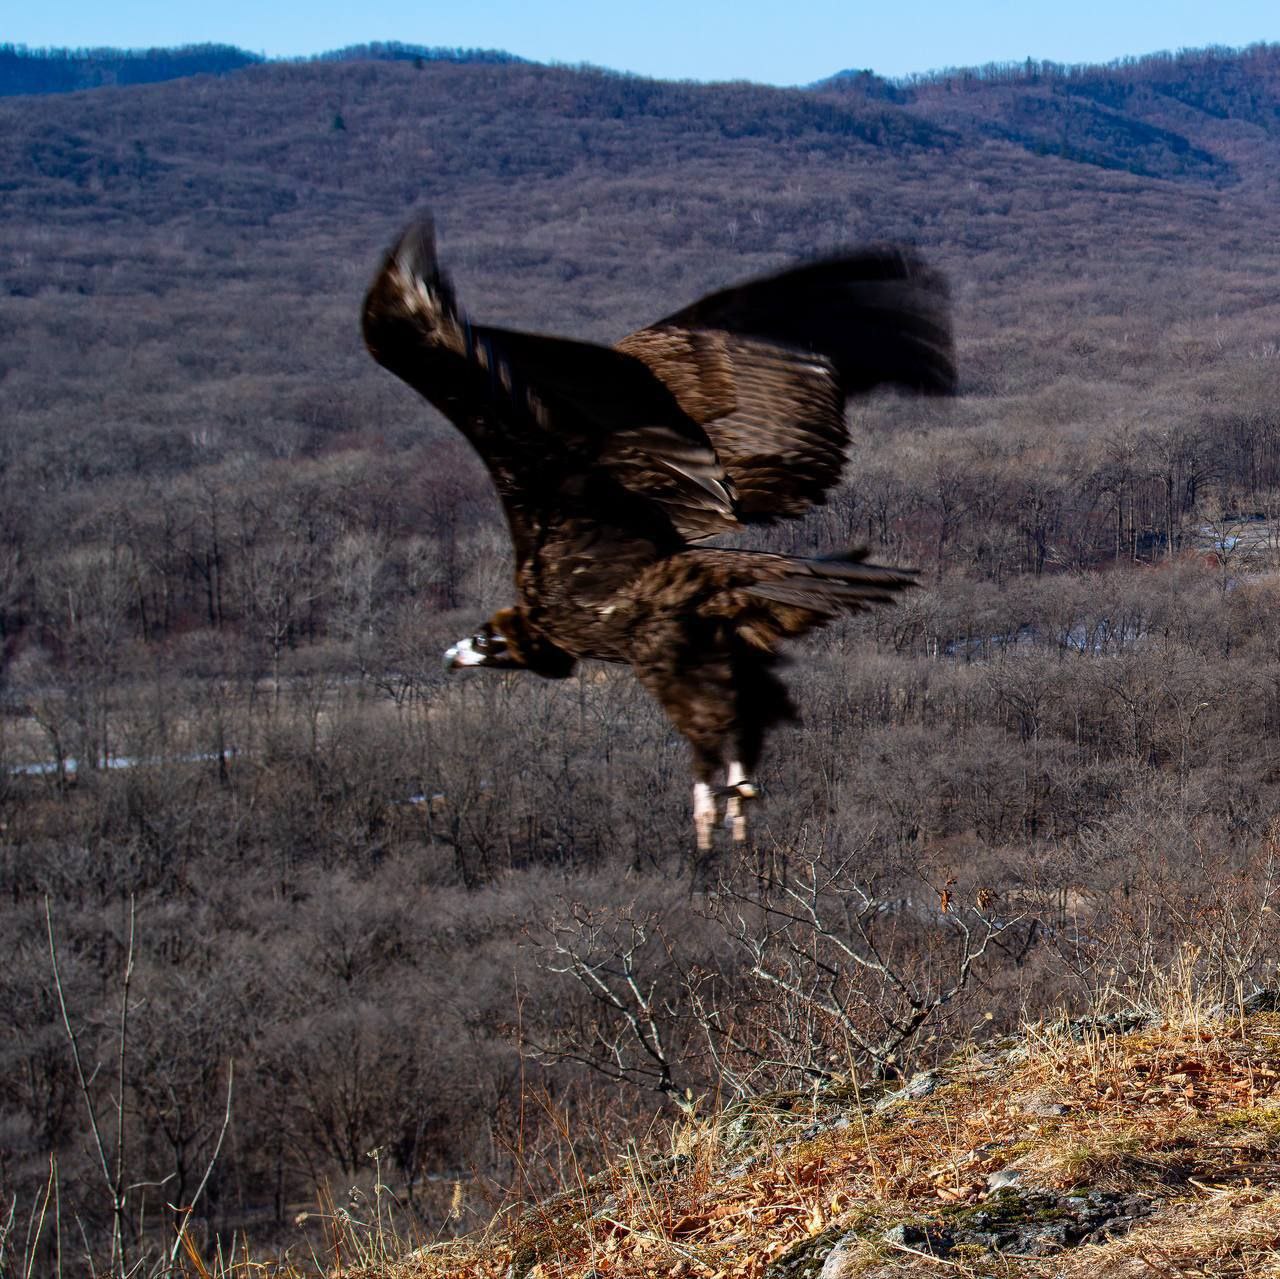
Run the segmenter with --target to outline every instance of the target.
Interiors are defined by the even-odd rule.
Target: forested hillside
[[[1276,810],[1280,800],[1280,241],[1274,236],[1280,51],[1262,46],[1102,69],[991,69],[890,86],[856,74],[808,91],[667,83],[535,65],[397,59],[250,65],[225,75],[0,100],[0,1190],[26,1224],[51,1192],[105,1267],[115,1218],[130,1258],[156,1254],[196,1195],[195,1234],[246,1230],[257,1248],[298,1239],[294,1219],[327,1183],[336,1195],[379,1174],[426,1237],[477,1225],[498,1205],[559,1186],[662,1108],[928,1065],[970,1034],[1050,1011],[1142,1002],[1171,954],[1212,997],[1232,1000],[1275,975]],[[827,507],[751,542],[812,553],[861,542],[881,561],[920,568],[923,586],[904,603],[798,645],[789,675],[807,725],[779,736],[766,764],[758,846],[714,897],[690,897],[687,762],[660,714],[624,671],[591,667],[563,685],[507,677],[445,679],[439,653],[510,596],[507,537],[486,476],[456,434],[361,351],[358,303],[384,245],[423,206],[432,209],[462,304],[483,320],[610,341],[715,287],[845,243],[895,239],[915,244],[953,280],[963,395],[947,404],[883,397],[855,405],[849,478]],[[105,1174],[86,1117],[88,1095],[107,1151]],[[114,1171],[137,1190],[113,1210]],[[86,1068],[77,1081],[62,1007]],[[33,1250],[52,1256],[52,1216]]]
[[[123,86],[155,83],[198,75],[223,75],[250,65],[267,62],[265,57],[231,46],[210,44],[140,50],[120,49],[30,49],[20,45],[0,44],[0,96],[71,92],[111,85]],[[499,51],[418,46],[394,42],[379,42],[332,51],[296,61],[408,61],[416,64],[431,61],[474,63],[515,63],[523,60]]]

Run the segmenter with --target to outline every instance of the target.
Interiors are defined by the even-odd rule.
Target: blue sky
[[[310,0],[306,5],[258,0],[207,0],[203,5],[174,0],[43,0],[10,0],[0,21],[0,40],[36,46],[143,46],[217,41],[272,55],[309,53],[378,39],[432,45],[499,48],[541,61],[583,62],[660,77],[704,79],[748,79],[777,84],[806,83],[841,69],[866,67],[893,76],[943,67],[1035,57],[1064,62],[1099,61],[1165,49],[1280,41],[1280,4],[1275,0],[933,0],[613,0],[368,0]]]

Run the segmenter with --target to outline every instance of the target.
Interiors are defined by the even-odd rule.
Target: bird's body
[[[839,613],[886,601],[913,579],[909,572],[866,564],[858,552],[816,560],[693,544],[715,534],[798,514],[822,498],[840,476],[847,442],[843,403],[849,395],[883,382],[944,394],[955,386],[945,285],[907,252],[882,248],[811,264],[713,295],[610,347],[471,325],[462,315],[436,260],[430,226],[410,227],[386,259],[365,300],[363,333],[375,358],[426,396],[466,435],[487,465],[504,506],[515,552],[517,602],[449,651],[450,664],[522,669],[561,679],[583,658],[628,663],[692,746],[698,847],[710,848],[718,773],[724,769],[735,838],[746,836],[742,808],[767,730],[795,712],[776,672],[780,645]]]

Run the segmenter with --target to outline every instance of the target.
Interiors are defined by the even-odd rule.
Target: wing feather
[[[557,493],[599,494],[610,506],[597,515],[647,525],[669,521],[682,536],[705,536],[736,525],[733,489],[708,437],[645,363],[615,348],[471,324],[459,310],[451,283],[439,267],[430,222],[410,226],[387,256],[366,297],[363,315],[364,338],[373,357],[428,398],[466,435],[488,466],[504,503],[518,552],[535,534],[534,523],[552,516]],[[608,499],[621,486],[624,502]]]
[[[598,495],[622,490],[625,517],[649,526],[653,510],[681,537],[694,541],[739,525],[794,516],[823,500],[840,476],[849,442],[844,400],[886,382],[929,394],[954,391],[956,378],[946,282],[906,249],[878,248],[820,261],[714,293],[619,342],[615,348],[470,324],[457,306],[452,286],[437,262],[430,222],[410,226],[388,255],[366,298],[363,333],[374,357],[425,395],[468,436],[492,472],[518,543],[531,508],[546,510],[549,492],[590,490]],[[614,485],[587,482],[604,474]]]
[[[643,362],[616,348],[495,328],[473,326],[470,339],[474,347],[491,351],[490,362],[508,370],[509,400],[534,404],[542,425],[562,447],[584,447],[594,464],[606,468],[624,488],[662,506],[685,536],[706,536],[736,525],[733,488],[706,432],[686,413],[670,389]]]
[[[802,350],[824,353],[835,365],[846,397],[889,383],[923,393],[953,394],[957,378],[950,318],[950,299],[945,277],[925,264],[912,250],[899,246],[876,246],[810,263],[713,293],[658,322],[661,328],[717,330],[759,337]]]
[[[946,281],[907,250],[889,247],[828,259],[714,293],[619,342],[617,348],[645,362],[707,434],[738,494],[737,515],[744,522],[764,522],[797,515],[822,500],[841,475],[849,440],[844,411],[845,399],[884,383],[935,395],[955,391],[956,375]]]

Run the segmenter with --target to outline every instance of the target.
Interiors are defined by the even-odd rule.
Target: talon
[[[695,830],[698,852],[709,852],[713,846],[714,832],[719,816],[718,804],[722,799],[725,803],[723,818],[724,827],[732,833],[733,841],[739,845],[748,840],[748,825],[744,807],[746,802],[759,798],[760,790],[757,784],[747,779],[743,765],[736,760],[728,764],[726,785],[717,786],[701,781],[695,783],[693,801]]]
[[[731,797],[727,800],[724,823],[726,828],[731,831],[734,844],[740,844],[745,842],[747,838],[747,822],[743,807],[743,799],[737,787],[731,791]]]
[[[749,800],[759,798],[760,790],[755,783],[744,780],[739,782],[714,789],[711,794],[717,799],[724,799],[732,801],[736,799]]]
[[[727,784],[721,792],[726,798],[726,811],[725,824],[731,830],[734,843],[739,845],[748,841],[748,826],[744,808],[745,801],[756,799],[759,793],[757,786],[746,777],[741,761],[731,760],[727,770]]]

